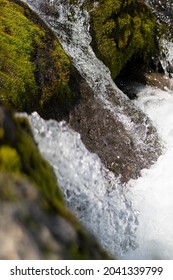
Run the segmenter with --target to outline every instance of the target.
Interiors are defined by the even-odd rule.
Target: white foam
[[[130,190],[127,195],[129,199],[132,203],[134,208],[138,209],[139,213],[139,225],[137,231],[137,241],[139,245],[138,249],[129,251],[128,253],[124,255],[124,258],[129,259],[173,259],[173,168],[173,93],[159,90],[151,87],[146,87],[140,94],[138,99],[135,103],[149,115],[157,129],[162,140],[165,145],[165,152],[149,170],[142,170],[142,176],[137,180],[131,180],[128,185]]]

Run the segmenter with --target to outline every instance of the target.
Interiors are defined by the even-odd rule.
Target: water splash
[[[158,24],[158,25],[163,26],[164,33],[163,34],[162,27],[160,32],[158,32],[162,34],[158,36],[158,40],[160,52],[159,58],[164,71],[167,76],[172,77],[173,75],[173,32],[172,28],[173,22],[173,2],[169,0],[147,0],[147,2],[151,7],[156,17]]]
[[[130,181],[127,187],[128,193],[125,194],[132,203],[134,208],[139,210],[139,225],[136,233],[139,246],[136,250],[130,250],[122,257],[128,259],[173,259],[173,219],[172,221],[173,213],[173,205],[172,201],[173,193],[173,175],[172,171],[173,161],[173,91],[164,91],[151,87],[145,87],[139,94],[138,100],[134,102],[149,115],[157,129],[160,136],[164,144],[165,148],[163,155],[159,157],[158,161],[148,170],[146,169],[142,171],[142,175],[139,179]]]
[[[137,213],[133,209],[130,202],[125,197],[123,187],[115,176],[103,166],[98,156],[89,152],[85,147],[82,142],[79,134],[70,129],[64,121],[59,123],[53,120],[45,121],[35,112],[29,118],[32,126],[35,138],[43,155],[50,163],[54,169],[63,192],[67,205],[75,214],[84,226],[90,230],[97,238],[103,247],[109,251],[115,257],[120,257],[130,248],[136,248],[135,233],[138,224]]]
[[[173,76],[173,42],[169,41],[166,38],[162,37],[164,38],[160,39],[160,50],[161,48],[160,57],[160,61],[164,71],[166,75],[170,77],[171,79]]]

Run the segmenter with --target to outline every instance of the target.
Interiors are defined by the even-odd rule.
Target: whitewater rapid
[[[138,98],[135,102],[152,120],[160,136],[162,142],[165,148],[164,152],[150,169],[146,170],[142,170],[140,179],[130,181],[127,186],[128,190],[127,197],[132,203],[133,207],[139,211],[139,224],[136,232],[138,247],[136,250],[131,250],[122,257],[126,259],[173,259],[173,180],[173,101],[173,92],[168,90],[166,91],[162,91],[156,88],[149,87],[145,87],[140,93]]]

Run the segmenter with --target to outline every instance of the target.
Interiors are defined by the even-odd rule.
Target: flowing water
[[[173,259],[173,200],[172,202],[173,194],[173,174],[172,170],[173,162],[173,91],[163,91],[150,87],[146,87],[141,91],[136,103],[149,115],[157,129],[164,144],[165,148],[163,155],[159,157],[158,161],[148,170],[142,170],[142,176],[137,180],[131,180],[128,185],[129,192],[128,197],[136,209],[140,212],[139,217],[139,225],[136,233],[137,235],[137,241],[139,245],[138,249],[132,251],[131,249],[123,258],[138,259]]]
[[[161,38],[158,38],[160,51],[160,61],[166,75],[173,76],[173,40],[172,42],[173,35],[173,31],[172,27],[173,23],[173,2],[169,0],[145,0],[148,2],[152,9],[155,14],[157,21],[165,26],[164,29],[165,34],[162,34]],[[171,69],[171,74],[169,73],[170,68],[168,67],[171,66],[172,70]],[[161,33],[163,33],[162,30]]]
[[[98,239],[104,248],[108,249],[112,255],[120,256],[131,248],[136,248],[135,237],[135,233],[138,223],[137,217],[138,213],[132,209],[131,202],[124,196],[123,188],[120,184],[118,179],[104,167],[97,155],[89,152],[85,147],[80,139],[80,135],[69,128],[65,122],[57,122],[52,120],[46,121],[40,118],[37,113],[33,113],[30,117],[31,124],[33,129],[35,138],[39,145],[41,152],[54,168],[59,184],[61,187],[68,207],[75,213],[78,218]]]
[[[143,170],[138,180],[131,180],[126,186],[122,186],[117,178],[103,166],[98,156],[87,151],[82,142],[79,134],[70,129],[65,122],[45,121],[40,118],[37,113],[31,114],[30,119],[36,140],[42,153],[49,161],[54,168],[60,185],[63,191],[68,207],[76,214],[78,218],[97,238],[102,245],[114,256],[121,258],[173,259],[173,224],[172,220],[173,212],[172,200],[173,194],[173,176],[171,170],[173,163],[173,115],[173,96],[170,90],[161,91],[151,87],[147,87],[140,90],[139,98],[135,101],[135,105],[145,112],[150,117],[157,129],[164,147],[163,155],[158,160],[149,170]],[[50,9],[46,15],[44,6],[40,6],[41,1],[25,0],[29,5],[47,22],[56,33],[66,51],[79,71],[94,91],[96,96],[101,99],[114,115],[120,119],[127,129],[142,146],[145,140],[145,135],[141,134],[138,124],[125,114],[123,104],[127,99],[112,81],[109,70],[96,57],[90,45],[91,38],[89,34],[88,13],[82,9],[83,1],[78,1],[78,5],[69,5],[67,1],[48,1]],[[111,91],[115,91],[120,105],[115,108],[108,98]],[[173,49],[168,48],[170,57]]]

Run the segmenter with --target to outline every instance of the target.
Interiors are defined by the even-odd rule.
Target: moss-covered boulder
[[[0,0],[0,99],[19,111],[29,111],[36,110],[43,114],[51,114],[55,109],[57,118],[66,114],[73,103],[75,103],[76,97],[70,86],[73,74],[73,70],[70,60],[64,51],[53,33],[29,7],[22,2],[17,0]]]
[[[0,213],[0,259],[74,259],[107,259],[108,255],[101,249],[93,237],[85,231],[72,214],[68,211],[64,205],[63,198],[54,173],[52,168],[42,157],[33,138],[30,127],[26,118],[20,116],[16,117],[7,109],[0,105]]]
[[[91,25],[92,45],[99,59],[101,59],[110,69],[113,79],[117,76],[129,60],[135,57],[146,63],[148,62],[156,47],[155,33],[156,29],[155,17],[153,15],[149,6],[142,0],[137,1],[135,0],[100,0],[95,3],[89,0],[86,0],[86,5],[91,17]]]

